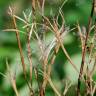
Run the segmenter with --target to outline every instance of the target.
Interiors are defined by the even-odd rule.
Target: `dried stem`
[[[15,31],[18,45],[21,59],[23,70],[24,76],[26,79],[26,68],[24,60],[23,51],[22,50],[20,38],[19,33],[16,22],[16,19],[13,13],[13,11],[10,7],[10,12],[12,16],[13,24],[14,25],[14,29],[16,29],[16,31]]]
[[[51,79],[49,77],[48,81],[54,91],[57,95],[57,96],[61,96],[61,95],[57,89],[56,88]]]
[[[84,47],[82,54],[82,60],[80,70],[78,81],[77,94],[77,96],[80,96],[80,90],[81,82],[83,71],[84,66],[85,62],[86,51],[87,43],[90,32],[92,21],[92,19],[94,11],[94,6],[95,0],[93,0],[93,2],[91,12],[89,19],[89,21],[86,35],[84,46],[83,49]]]
[[[30,96],[34,96],[34,93],[32,87],[32,74],[33,70],[31,69],[33,69],[32,56],[31,52],[31,48],[30,44],[31,34],[33,30],[33,26],[32,25],[31,30],[28,26],[27,29],[28,34],[27,39],[27,44],[28,52],[28,56],[30,67],[30,85],[31,83],[30,88]],[[29,32],[29,30],[30,30],[30,31]]]
[[[33,91],[31,88],[31,87],[26,77],[26,65],[25,65],[23,52],[21,44],[20,39],[19,31],[17,27],[15,15],[14,16],[13,11],[9,6],[10,13],[12,17],[14,27],[16,35],[18,45],[20,54],[21,61],[23,70],[24,77],[27,84],[31,92]]]
[[[32,61],[32,57],[30,44],[30,31],[28,34],[27,44],[28,52],[28,57],[30,64],[30,80],[32,86],[32,71],[33,67],[32,64],[33,66]],[[31,31],[32,31],[32,30],[31,29]]]
[[[26,24],[27,28],[26,26],[28,36],[27,34],[27,44],[28,54],[28,58],[30,66],[30,78],[31,88],[32,86],[32,71],[33,67],[32,60],[31,48],[30,43],[32,42],[30,42],[33,29],[34,25],[33,23],[30,29],[30,26],[28,26],[29,22],[27,18],[26,20]]]
[[[79,74],[79,72],[77,68],[71,59],[64,46],[62,42],[59,30],[55,20],[54,21],[54,26],[52,25],[48,18],[44,17],[50,25],[52,27],[53,31],[54,32],[58,42],[60,45],[67,58],[74,68]]]
[[[20,96],[18,91],[17,88],[16,83],[16,79],[14,75],[13,77],[13,74],[10,70],[9,65],[7,59],[6,62],[7,69],[9,73],[11,83],[14,91],[16,95],[16,96]]]
[[[93,75],[96,67],[96,53],[94,57],[95,59],[95,61],[92,69],[90,73],[91,77]],[[96,19],[95,21],[95,25],[94,30],[93,43],[93,45],[96,40]],[[94,45],[93,46],[94,48]],[[92,49],[93,49],[93,48],[92,47]]]

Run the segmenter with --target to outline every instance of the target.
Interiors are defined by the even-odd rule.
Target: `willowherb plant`
[[[96,0],[93,0],[91,13],[89,18],[88,27],[83,27],[87,30],[82,30],[78,23],[76,27],[77,28],[70,29],[68,30],[65,26],[65,22],[62,10],[61,10],[63,5],[59,8],[58,13],[59,14],[55,17],[51,17],[54,19],[52,20],[51,20],[47,17],[46,17],[44,13],[45,9],[45,0],[32,0],[32,11],[30,11],[30,13],[26,15],[25,11],[24,13],[23,11],[24,19],[14,14],[14,8],[9,7],[9,13],[12,19],[12,20],[14,27],[13,29],[6,29],[3,31],[14,31],[14,32],[16,35],[18,45],[23,71],[24,78],[29,89],[30,93],[30,95],[28,96],[36,96],[37,93],[38,95],[39,96],[46,96],[46,89],[48,85],[49,84],[57,96],[65,96],[67,93],[71,85],[67,82],[66,82],[64,91],[62,92],[57,89],[54,84],[51,77],[52,67],[53,65],[59,50],[61,48],[66,56],[68,60],[74,69],[75,69],[79,76],[78,78],[77,95],[78,96],[82,95],[81,94],[80,92],[82,91],[80,89],[82,80],[86,86],[85,92],[85,96],[89,95],[93,96],[95,94],[96,88],[95,81],[92,79],[96,68],[96,56],[95,52],[96,44],[95,45],[96,37],[96,21],[95,21],[92,26],[92,22],[93,14],[95,14],[96,8],[95,9],[96,5]],[[66,35],[71,31],[75,29],[78,29],[79,34],[81,42],[82,55],[82,59],[81,63],[80,72],[72,60],[65,47],[63,43],[64,43],[63,40]],[[27,55],[29,63],[29,75],[30,79],[27,78],[27,66],[25,63],[25,59],[23,53],[19,32],[22,32],[18,29],[17,24],[17,19],[24,23],[23,29],[24,27],[26,31],[27,40],[26,45],[27,43]],[[34,66],[33,62],[33,58],[31,42],[32,40],[36,41],[37,44],[40,52],[38,60],[39,61],[41,65],[40,70],[38,66]],[[7,61],[7,67],[9,71],[10,75],[11,83],[14,90],[16,94],[16,96],[20,96],[19,93],[19,92],[16,86],[16,79],[12,75],[10,71],[10,68]],[[46,44],[45,40],[47,31],[48,32],[50,32],[54,35],[51,41],[47,44]],[[38,84],[38,87],[36,91],[33,87],[33,74],[35,74],[35,79]],[[62,19],[62,23],[63,24],[59,25],[58,20],[59,15]],[[37,17],[37,12],[41,17],[41,22],[38,22]],[[94,33],[91,37],[90,35],[91,31],[94,31]],[[39,80],[39,76],[41,73],[42,78],[43,79]],[[65,0],[63,4],[65,4],[66,0]],[[87,32],[82,32],[82,31],[86,31]],[[30,22],[31,19],[31,24]],[[37,30],[40,29],[39,31]],[[87,58],[88,56],[88,60]],[[38,93],[37,91],[38,89]]]

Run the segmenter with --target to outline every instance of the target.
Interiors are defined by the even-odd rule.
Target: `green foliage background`
[[[28,10],[31,8],[31,4],[30,0],[0,0],[0,72],[6,74],[4,75],[8,74],[6,66],[6,58],[8,58],[9,63],[12,69],[17,71],[16,72],[20,75],[17,78],[17,86],[20,91],[21,95],[22,96],[26,96],[26,91],[27,89],[24,81],[22,75],[22,73],[18,73],[18,66],[16,66],[16,63],[20,63],[19,53],[18,52],[18,48],[15,35],[11,32],[3,32],[2,30],[10,27],[11,25],[10,17],[7,15],[8,7],[9,5],[14,3],[16,6],[17,8],[19,5],[20,11],[19,9],[18,15],[22,17],[22,11],[26,11],[27,8]],[[69,28],[72,28],[76,26],[77,22],[79,22],[81,26],[86,26],[88,23],[88,18],[90,14],[91,6],[91,0],[68,0],[66,4],[63,6],[62,11],[64,12],[64,16],[66,24]],[[69,91],[68,96],[71,96],[75,94],[74,91],[76,88],[76,86],[78,75],[66,59],[66,58],[61,49],[60,49],[58,54],[56,58],[55,65],[54,63],[52,74],[54,74],[52,78],[53,78],[54,83],[58,85],[56,86],[60,86],[58,87],[63,90],[64,87],[60,87],[62,86],[62,80],[68,77],[72,82],[73,85],[72,86]],[[80,41],[77,34],[77,30],[71,32],[65,37],[64,41],[65,39],[64,43],[67,50],[73,60],[78,67],[78,68],[80,67],[81,57],[81,47],[79,41]],[[58,8],[63,4],[61,3],[65,0],[46,0],[45,11],[46,9],[45,14],[47,16],[55,16],[57,13]],[[10,83],[10,78],[6,78],[1,75],[0,76],[0,96],[15,96],[12,88],[8,82],[9,81]],[[21,33],[20,33],[22,44],[22,45],[24,49],[24,53],[26,56],[26,45],[25,36]],[[55,96],[53,91],[49,88],[47,88],[47,92],[46,96]],[[18,21],[19,28],[21,28],[22,24]],[[83,90],[82,93],[83,95]],[[25,95],[24,93],[25,91]]]

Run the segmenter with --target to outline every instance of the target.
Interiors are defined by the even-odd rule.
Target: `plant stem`
[[[85,62],[86,53],[87,43],[90,32],[92,21],[92,19],[94,11],[94,4],[95,0],[93,0],[93,2],[91,12],[89,19],[87,31],[85,41],[84,47],[82,48],[84,48],[82,54],[82,58],[80,70],[78,81],[77,92],[77,96],[80,96],[80,91],[81,81],[83,73],[83,70]]]
[[[13,14],[12,16],[14,28],[15,29],[18,31],[15,31],[18,44],[20,55],[22,64],[24,76],[26,79],[26,66],[25,65],[23,53],[20,40],[19,32],[17,28],[16,20],[14,16]]]

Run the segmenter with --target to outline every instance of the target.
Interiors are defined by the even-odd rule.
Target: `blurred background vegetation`
[[[31,0],[0,0],[0,72],[6,75],[8,74],[6,66],[6,59],[7,57],[10,65],[10,69],[14,70],[16,71],[17,87],[18,88],[21,95],[19,96],[27,96],[27,88],[22,76],[22,74],[18,65],[20,64],[19,52],[15,35],[13,32],[3,32],[2,30],[9,28],[11,28],[12,24],[11,23],[10,16],[8,16],[8,8],[10,4],[16,8],[15,11],[16,15],[17,15],[23,18],[22,11],[26,12],[28,15],[28,11],[32,10],[31,9]],[[63,6],[62,10],[64,14],[65,22],[67,27],[72,28],[74,28],[79,21],[80,25],[81,26],[86,26],[88,23],[88,18],[90,14],[91,6],[91,0],[67,0],[67,3]],[[72,82],[72,85],[69,91],[68,96],[74,96],[76,88],[77,81],[78,75],[66,59],[66,57],[62,51],[61,49],[60,49],[55,61],[55,65],[54,63],[52,74],[54,74],[52,78],[53,78],[53,80],[54,84],[58,84],[55,86],[58,86],[62,91],[64,87],[63,80],[67,78]],[[77,30],[71,32],[65,37],[64,42],[65,46],[72,59],[78,68],[80,67],[81,57],[81,50],[80,41],[77,34]],[[57,13],[57,11],[64,1],[65,0],[46,0],[45,9],[45,15],[51,18],[51,17],[56,15]],[[14,92],[10,84],[10,79],[2,76],[1,74],[0,77],[0,96],[15,96],[14,93]],[[22,45],[24,50],[24,54],[26,58],[27,49],[26,51],[26,38],[24,34],[20,33]],[[46,96],[55,96],[53,91],[49,88],[47,88],[47,92]],[[22,31],[22,22],[21,24],[18,20],[18,26]],[[34,45],[35,44],[31,45],[34,46]],[[59,23],[61,22],[60,20]],[[34,85],[35,87],[35,82]],[[51,94],[53,95],[50,95]]]

